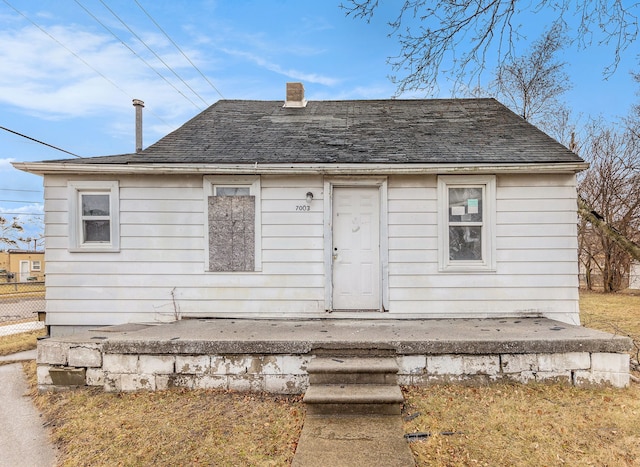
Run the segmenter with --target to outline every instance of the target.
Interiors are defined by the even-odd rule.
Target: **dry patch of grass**
[[[44,296],[45,287],[44,282],[28,283],[19,282],[17,283],[8,283],[0,284],[0,296],[6,296],[15,294],[19,294],[21,297],[30,296]]]
[[[581,389],[559,385],[521,385],[497,384],[485,387],[470,387],[441,385],[425,388],[409,388],[405,393],[406,413],[420,413],[418,417],[405,423],[405,432],[428,432],[434,435],[425,440],[411,443],[411,448],[419,466],[492,466],[503,465],[526,466],[534,465],[613,466],[638,466],[640,462],[640,385],[633,385],[627,389]]]
[[[177,390],[128,394],[108,394],[94,388],[56,393],[32,394],[52,429],[53,439],[60,449],[60,464],[66,466],[101,465],[174,465],[277,466],[290,465],[304,420],[304,406],[299,398],[211,391],[193,391]],[[640,385],[634,383],[627,389],[579,389],[561,385],[494,384],[486,387],[470,387],[447,385],[405,389],[406,413],[420,414],[404,424],[406,433],[428,432],[433,435],[424,440],[410,443],[418,466],[574,465],[579,466],[640,466]],[[640,336],[640,296],[581,293],[582,321],[587,326],[627,335]],[[35,363],[26,364],[31,383],[35,387]]]
[[[53,432],[53,440],[60,449],[62,466],[119,465],[176,465],[277,466],[290,465],[302,427],[304,416],[304,407],[299,397],[277,397],[268,395],[199,390],[176,390],[115,394],[93,389],[81,389],[56,393],[34,394],[35,403],[44,414]],[[30,365],[29,371],[33,383],[35,369]]]
[[[409,388],[405,389],[406,413],[419,414],[416,418],[405,422],[405,431],[432,433],[426,440],[412,443],[411,447],[419,466],[484,466],[507,465],[521,466],[540,465],[613,466],[640,466],[640,385],[632,383],[628,389],[586,389],[554,384],[496,384],[484,387],[470,387],[450,385],[437,385],[426,388]],[[640,296],[581,292],[581,319],[584,326],[631,337],[638,346],[640,342]],[[637,347],[633,353],[637,360]]]
[[[583,326],[601,330],[611,333],[630,337],[634,342],[634,348],[631,352],[632,362],[638,371],[637,365],[640,358],[640,295],[620,294],[607,294],[595,292],[581,291],[580,296],[580,311],[581,321]]]
[[[9,335],[0,337],[0,356],[12,354],[18,352],[35,349],[37,345],[37,338],[46,334],[46,330],[42,329],[28,332]]]
[[[581,318],[584,326],[603,330],[612,333],[618,330],[627,334],[634,335],[640,338],[640,295],[618,294],[607,294],[595,292],[580,291],[580,304]]]

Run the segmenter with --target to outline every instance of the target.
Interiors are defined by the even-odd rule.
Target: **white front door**
[[[381,310],[380,275],[380,204],[378,187],[333,187],[333,219],[332,258],[333,280],[332,285],[334,310]]]
[[[30,276],[30,272],[29,261],[23,261],[21,260],[19,264],[20,269],[19,274],[19,281],[22,282],[26,282],[28,277]]]

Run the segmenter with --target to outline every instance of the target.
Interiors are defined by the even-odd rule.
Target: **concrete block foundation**
[[[382,356],[394,358],[399,369],[397,379],[400,385],[425,385],[441,383],[489,384],[500,380],[524,383],[536,381],[557,381],[582,387],[608,385],[622,388],[629,384],[629,359],[630,339],[563,323],[563,331],[557,331],[557,323],[544,319],[519,321],[462,320],[348,321],[188,320],[163,325],[141,326],[136,331],[120,332],[101,329],[71,336],[39,340],[37,374],[39,390],[53,390],[67,384],[101,387],[106,391],[163,390],[176,387],[195,389],[218,389],[293,394],[305,393],[309,385],[308,364],[319,356]],[[479,325],[497,331],[494,336],[484,332],[480,342],[475,331]]]

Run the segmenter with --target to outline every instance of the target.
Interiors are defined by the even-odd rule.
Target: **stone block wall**
[[[85,385],[102,387],[106,391],[162,390],[175,387],[264,392],[280,394],[299,394],[305,392],[309,384],[306,369],[313,355],[252,354],[214,355],[156,355],[104,354],[100,343],[88,343],[76,344],[43,339],[38,345],[37,374],[39,390],[57,389],[51,375],[55,374],[57,381],[77,381],[77,374],[85,374]],[[626,387],[629,383],[629,355],[620,353],[567,352],[548,354],[453,355],[400,355],[396,357],[399,368],[398,379],[400,385],[426,385],[445,382],[462,382],[484,384],[500,380],[509,380],[524,383],[535,381],[558,381],[577,386],[591,386],[610,385],[616,387]],[[67,371],[69,378],[61,378]]]
[[[508,380],[524,383],[533,382],[556,381],[583,387],[608,385],[621,388],[629,385],[629,355],[620,353],[566,352],[568,353],[540,354],[465,355],[447,355],[401,356],[397,358],[400,367],[399,380],[400,385],[425,385],[443,382],[466,382],[487,383],[500,380]]]

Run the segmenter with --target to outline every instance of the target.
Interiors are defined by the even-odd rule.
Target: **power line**
[[[25,216],[27,215],[34,216],[44,216],[44,213],[26,213],[18,212],[20,213],[10,212],[0,212],[0,216],[3,215]]]
[[[172,73],[195,95],[207,106],[209,105],[185,80],[181,77],[152,49],[147,45],[145,41],[132,30],[103,0],[100,0],[104,7],[111,12],[114,17],[119,20],[126,29],[135,37]],[[198,109],[202,110],[199,106]]]
[[[74,1],[90,16],[97,22],[106,30],[110,33],[126,47],[130,51],[144,63],[148,67],[158,75],[162,79],[187,100],[198,109],[202,110],[201,108],[185,95],[174,85],[168,80],[149,63],[142,57],[133,49],[128,45],[107,26],[102,22],[94,15],[83,5],[78,0]]]
[[[133,99],[128,93],[98,70],[91,65],[76,53],[67,47],[44,29],[16,8],[6,0],[2,0],[4,3],[50,38],[72,55],[93,71],[100,76],[123,94],[131,99]],[[169,127],[172,126],[152,111],[147,110],[160,121]],[[81,157],[80,155],[75,157]]]
[[[217,88],[203,73],[191,60],[175,42],[171,38],[157,22],[153,18],[142,6],[138,1],[139,0],[134,0],[138,6],[165,36],[187,60],[198,72],[217,93],[224,99],[224,97],[220,91]]]
[[[81,158],[83,157],[71,152],[45,142],[39,140],[2,126],[0,126],[0,130],[1,129],[38,143],[54,149],[71,155],[75,157]]]
[[[87,62],[74,52],[63,44],[39,25],[25,15],[25,14],[18,10],[6,0],[2,1],[15,11],[22,16],[28,21],[66,50],[79,60],[81,61],[88,67],[98,74],[107,81],[126,95],[126,92],[118,86],[112,81],[108,78],[102,73],[93,67]]]
[[[35,190],[17,189],[6,189],[0,188],[0,191],[20,192],[42,193],[42,190]]]
[[[19,203],[36,203],[39,201],[29,200],[30,201],[22,200],[1,200],[0,198],[0,202]]]

